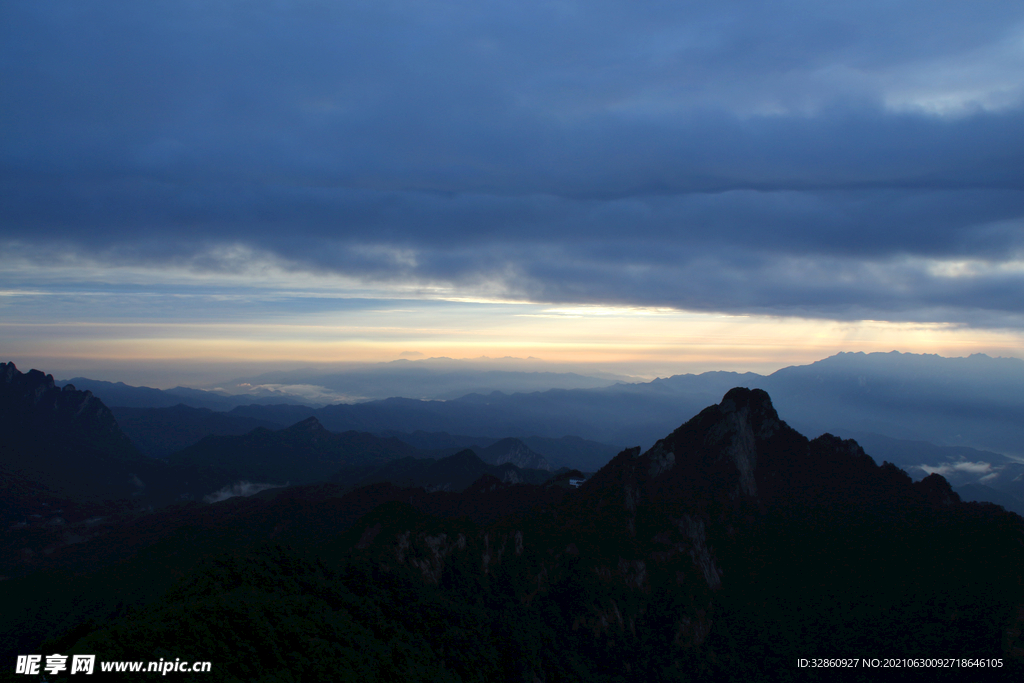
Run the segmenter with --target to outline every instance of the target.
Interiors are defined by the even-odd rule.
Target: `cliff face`
[[[119,428],[111,411],[89,391],[78,391],[71,385],[56,387],[52,377],[37,370],[21,373],[13,363],[1,363],[0,368],[0,468],[8,485],[2,512],[12,523],[27,522],[40,516],[39,506],[48,501],[66,510],[60,523],[75,517],[68,506],[116,501],[115,508],[151,502],[154,489],[168,484],[165,464],[142,456]],[[96,512],[87,506],[79,510],[80,516]]]
[[[32,439],[15,438],[29,442],[70,444],[102,451],[110,457],[135,460],[138,456],[125,435],[121,432],[111,411],[88,391],[78,391],[70,384],[62,388],[55,386],[53,377],[36,370],[21,374],[13,363],[0,363],[0,427],[5,435],[34,432]]]

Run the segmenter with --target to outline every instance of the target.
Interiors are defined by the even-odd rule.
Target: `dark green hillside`
[[[279,429],[285,426],[275,422],[217,412],[206,408],[195,408],[180,403],[171,407],[151,408],[115,407],[111,409],[120,427],[140,451],[152,457],[165,457],[174,452],[193,445],[207,435],[243,435],[259,427]]]
[[[301,551],[307,558],[343,558],[349,551],[337,541],[361,517],[383,503],[397,500],[431,515],[447,518],[466,518],[479,525],[534,508],[548,508],[559,503],[567,491],[560,476],[545,486],[506,483],[486,475],[464,493],[427,493],[421,488],[400,488],[386,482],[351,490],[336,484],[321,484],[273,489],[248,497],[236,497],[210,506],[192,502],[151,513],[101,522],[89,541],[55,547],[42,570],[4,583],[6,590],[0,594],[0,653],[13,654],[89,620],[102,622],[129,609],[138,609],[160,595],[203,560],[226,553],[243,554],[268,543],[282,544]]]
[[[243,436],[208,436],[193,446],[168,456],[168,463],[173,466],[198,470],[209,491],[239,480],[279,484],[295,484],[329,480],[339,469],[359,465],[379,465],[394,459],[412,456],[418,451],[395,438],[382,438],[359,432],[332,433],[325,429],[314,416],[285,429],[274,431],[264,428],[258,428]]]
[[[855,443],[827,435],[810,442],[780,420],[765,392],[735,389],[643,454],[636,448],[621,453],[576,491],[553,481],[541,486],[513,485],[485,478],[462,493],[433,493],[379,484],[342,495],[326,486],[269,491],[241,502],[203,507],[204,524],[182,527],[117,569],[126,584],[150,587],[128,609],[93,610],[94,621],[53,630],[39,651],[94,652],[108,659],[188,658],[214,661],[213,673],[187,680],[323,680],[327,674],[364,680],[720,681],[835,680],[835,671],[797,669],[798,657],[917,658],[951,657],[999,660],[1003,668],[984,672],[986,680],[1017,680],[1024,671],[1024,522],[995,506],[963,503],[938,475],[916,483],[893,465],[877,466]],[[976,670],[929,669],[927,681],[973,680]],[[878,671],[846,671],[843,679],[878,680]],[[85,584],[67,587],[68,605]],[[110,569],[76,581],[99,581]]]
[[[553,476],[546,470],[520,468],[508,462],[499,465],[492,465],[485,462],[472,450],[466,449],[445,458],[417,458],[409,457],[390,461],[382,465],[372,465],[341,470],[332,478],[335,482],[358,486],[372,483],[387,482],[406,487],[422,487],[429,491],[461,492],[484,476],[490,476],[501,482],[542,484]]]

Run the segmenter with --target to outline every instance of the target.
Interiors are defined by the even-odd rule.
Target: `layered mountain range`
[[[927,441],[940,446],[963,446],[1024,457],[1020,444],[1024,442],[1024,361],[1012,358],[992,358],[979,353],[964,359],[894,352],[890,353],[843,353],[806,365],[788,367],[766,376],[753,373],[713,372],[679,375],[643,383],[618,383],[588,388],[556,388],[540,391],[480,391],[448,396],[448,400],[421,400],[411,385],[404,394],[396,386],[388,399],[325,406],[273,405],[241,396],[232,397],[234,408],[230,414],[271,421],[286,427],[313,414],[330,430],[441,432],[498,438],[536,436],[555,438],[571,435],[617,446],[640,445],[647,448],[677,424],[679,414],[694,414],[735,386],[765,389],[800,431],[817,434],[826,431],[870,433],[905,440]],[[218,393],[179,389],[165,391],[78,379],[76,386],[91,388],[111,407],[151,407],[154,393],[162,395],[163,406],[213,407],[202,402],[222,398]],[[433,374],[432,381],[443,384],[447,375]],[[331,383],[337,376],[323,375],[322,382]],[[557,379],[549,379],[549,386],[557,386]]]
[[[781,419],[766,391],[736,388],[645,450],[625,448],[576,489],[567,484],[583,473],[565,471],[534,482],[485,472],[461,491],[402,486],[390,481],[358,485],[333,482],[275,488],[213,504],[191,502],[132,517],[87,540],[56,549],[51,568],[8,580],[1,607],[5,652],[96,653],[101,659],[150,660],[178,657],[215,663],[203,680],[609,680],[824,680],[835,672],[798,669],[800,658],[921,659],[948,658],[986,664],[985,678],[1017,680],[1024,671],[1024,519],[993,505],[963,502],[939,473],[915,481],[893,464],[878,465],[856,442],[825,434],[810,441]],[[299,460],[294,451],[266,446],[311,433],[329,454],[342,451],[341,438],[311,419],[284,431],[257,430],[246,436],[252,466]],[[189,466],[236,467],[223,446],[189,451]],[[928,680],[965,680],[960,663],[954,668],[929,668]],[[856,680],[876,680],[879,674],[869,667],[843,672]],[[399,457],[385,461],[382,468],[429,460]],[[451,463],[481,462],[473,452],[462,452]],[[346,471],[375,465],[372,457]]]
[[[785,368],[768,376],[719,372],[677,376],[648,382],[582,389],[470,394],[442,402],[400,398],[320,407],[278,404],[242,405],[240,395],[230,413],[185,407],[148,408],[128,407],[152,401],[155,391],[167,404],[216,397],[210,392],[137,388],[100,384],[98,391],[112,390],[113,413],[134,444],[145,454],[161,457],[194,444],[205,435],[242,435],[259,425],[277,430],[314,416],[330,431],[356,430],[399,439],[438,458],[470,447],[486,461],[496,464],[480,451],[505,438],[516,437],[553,468],[566,467],[595,472],[625,446],[648,446],[676,426],[681,416],[693,415],[736,385],[767,390],[793,425],[805,434],[840,433],[858,439],[877,460],[895,462],[918,480],[933,472],[943,474],[963,497],[999,503],[1024,515],[1024,398],[1024,361],[975,355],[965,359],[894,353],[843,353],[808,365]],[[428,376],[444,384],[440,368],[420,368],[421,384]],[[376,375],[366,369],[358,381],[367,382]],[[522,466],[543,468],[541,461],[522,461]],[[416,364],[404,362],[402,373]]]

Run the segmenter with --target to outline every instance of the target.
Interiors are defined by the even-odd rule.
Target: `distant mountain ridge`
[[[338,404],[318,409],[317,417],[332,430],[357,429],[378,433],[386,431],[468,433],[497,437],[528,435],[555,438],[570,435],[614,445],[650,444],[682,414],[694,414],[734,385],[767,390],[800,428],[806,432],[845,431],[873,432],[905,440],[926,440],[944,446],[961,445],[1007,453],[1019,453],[1024,436],[1024,361],[975,355],[963,360],[892,352],[888,354],[842,354],[805,366],[786,367],[769,376],[721,372],[677,376],[640,384],[619,384],[599,389],[553,390],[523,394],[471,394],[446,402],[395,398],[356,404]],[[235,408],[236,414],[272,420],[275,406]]]
[[[481,459],[493,465],[499,465],[510,463],[522,469],[536,469],[548,471],[552,469],[551,465],[544,456],[534,451],[521,440],[516,438],[507,438],[498,441],[488,447],[480,449],[478,454]]]
[[[769,376],[763,388],[776,396],[779,407],[794,415],[794,424],[811,426],[838,425],[852,431],[872,432],[902,439],[928,441],[944,446],[961,445],[1024,456],[1024,360],[1013,358],[992,358],[982,354],[975,354],[966,358],[945,358],[935,355],[893,353],[842,353],[806,366],[784,368]]]
[[[79,377],[68,380],[59,380],[55,383],[59,386],[71,384],[90,391],[100,397],[109,407],[152,408],[167,408],[182,404],[189,407],[221,411],[227,411],[240,405],[268,403],[275,404],[301,404],[304,398],[283,392],[265,391],[257,395],[250,394],[234,395],[179,386],[168,390],[164,390],[141,386],[137,387],[118,382],[110,382]]]
[[[573,372],[536,369],[493,368],[490,364],[477,361],[435,358],[412,361],[406,359],[354,367],[343,372],[299,370],[267,373],[243,379],[246,386],[290,387],[314,385],[319,386],[346,402],[376,400],[398,396],[416,399],[449,400],[471,393],[488,393],[495,390],[507,393],[541,391],[551,389],[582,389],[608,386],[627,379],[600,373],[596,376]],[[238,382],[228,384],[228,388],[241,386]]]
[[[259,404],[302,404],[319,407],[337,402],[355,402],[401,396],[418,399],[450,399],[476,392],[487,393],[497,390],[511,393],[563,388],[593,388],[604,387],[626,379],[601,373],[593,376],[566,371],[495,369],[477,362],[446,359],[426,359],[415,361],[406,360],[355,366],[344,372],[299,370],[272,372],[228,382],[213,391],[179,386],[164,390],[80,377],[57,381],[59,385],[70,383],[92,391],[112,407],[154,408],[171,407],[179,403],[194,407],[225,411],[240,405]]]
[[[421,432],[477,435],[483,448],[485,439],[518,438],[551,462],[594,471],[621,447],[651,444],[677,422],[679,415],[693,415],[734,386],[765,389],[796,428],[806,433],[874,434],[908,442],[930,442],[944,448],[961,447],[1024,459],[1024,361],[975,355],[964,359],[893,352],[889,353],[842,353],[808,365],[784,368],[766,377],[752,373],[709,372],[698,375],[679,375],[646,383],[625,384],[589,389],[557,389],[540,392],[471,394],[447,401],[423,401],[401,397],[356,404],[338,404],[319,408],[297,405],[250,405],[233,408],[230,415],[285,426],[314,415],[331,431],[357,430],[380,434]],[[552,442],[570,435],[608,448],[589,447],[575,453]],[[980,483],[999,489],[1008,485],[1005,468],[992,480]],[[546,439],[559,455],[527,440],[531,438]],[[915,464],[941,466],[944,460]]]
[[[195,444],[206,436],[242,435],[260,427],[279,430],[283,425],[277,422],[256,419],[203,408],[194,408],[180,403],[171,407],[157,408],[139,408],[113,407],[111,411],[123,431],[140,451],[148,456],[162,458],[174,452]]]
[[[357,465],[379,465],[391,460],[414,456],[416,450],[395,438],[383,439],[364,432],[349,431],[342,433],[330,432],[313,416],[284,429],[273,430],[261,426],[241,436],[207,436],[196,444],[170,455],[167,462],[172,466],[194,469],[202,476],[205,489],[218,489],[228,484],[242,480],[279,485],[309,483],[328,480],[342,468]]]

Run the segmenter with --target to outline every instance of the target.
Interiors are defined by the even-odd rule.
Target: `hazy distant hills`
[[[423,401],[399,398],[323,407],[315,413],[327,427],[338,430],[473,433],[494,437],[533,435],[554,438],[570,435],[619,446],[633,444],[650,445],[682,415],[694,414],[734,385],[766,389],[792,417],[793,422],[810,433],[843,430],[875,433],[906,440],[925,440],[941,445],[961,445],[1007,453],[1020,453],[1024,436],[1024,361],[975,355],[964,359],[894,353],[886,354],[842,354],[805,366],[786,368],[768,376],[722,372],[678,376],[639,384],[619,384],[598,389],[550,390],[544,392],[472,394],[448,401]],[[236,414],[273,420],[277,406],[236,408]]]
[[[229,395],[225,393],[180,387],[165,390],[127,385],[121,382],[110,382],[77,377],[69,380],[59,380],[55,383],[59,386],[71,384],[82,390],[88,390],[112,407],[151,408],[166,408],[182,404],[190,407],[221,411],[225,411],[240,405],[267,403],[277,404],[300,403],[305,399],[285,392],[267,390],[241,395]]]
[[[478,454],[480,458],[489,463],[500,465],[508,463],[524,469],[552,470],[551,465],[541,454],[534,451],[520,439],[506,438],[480,450]]]
[[[163,459],[175,452],[196,444],[206,436],[241,436],[259,427],[272,430],[282,429],[288,420],[298,422],[313,416],[315,409],[298,406],[277,406],[264,410],[258,407],[253,410],[243,409],[229,413],[193,408],[181,404],[168,408],[113,408],[112,412],[122,429],[142,453]],[[618,452],[615,447],[570,436],[555,439],[541,437],[509,438],[453,436],[446,433],[424,432],[409,433],[393,430],[382,430],[378,436],[396,438],[422,452],[422,456],[450,455],[467,448],[472,449],[487,462],[494,464],[509,462],[524,468],[550,470],[553,462],[558,466],[566,465],[594,472]],[[266,414],[275,420],[259,419],[247,416],[251,412]]]
[[[551,385],[576,382],[607,385],[612,380],[563,373],[493,372],[425,365],[404,361],[321,377],[322,382],[383,382],[370,395],[381,395],[384,385],[390,398],[353,404],[329,406],[316,416],[331,430],[473,433],[494,438],[533,436],[556,438],[569,435],[616,445],[652,443],[683,414],[692,414],[734,385],[769,390],[795,423],[808,432],[841,428],[945,445],[963,445],[1000,452],[1019,452],[1024,432],[1024,361],[976,355],[966,358],[894,353],[844,353],[804,366],[787,367],[768,376],[751,373],[710,372],[697,375],[680,375],[644,383],[567,388]],[[169,407],[179,404],[221,410],[256,404],[273,406],[265,411],[247,411],[244,415],[288,425],[313,413],[298,406],[286,414],[279,404],[296,403],[298,396],[271,387],[301,386],[284,382],[317,382],[316,377],[284,373],[266,377],[257,394],[231,396],[183,388],[165,391],[76,378],[74,386],[89,389],[112,407]],[[445,401],[419,401],[428,384],[443,394],[469,376],[514,378],[544,391],[468,392]]]
[[[487,447],[499,439],[515,436],[554,466],[566,466],[593,472],[619,451],[617,438],[624,438],[622,424],[629,417],[634,417],[640,427],[625,426],[625,432],[646,432],[654,414],[660,414],[664,423],[695,412],[700,406],[698,398],[669,402],[645,396],[597,394],[582,390],[553,390],[532,394],[493,394],[487,398],[474,395],[451,401],[422,401],[398,398],[350,405],[341,404],[303,411],[295,406],[245,406],[234,409],[230,414],[268,421],[286,422],[314,414],[328,429],[335,431],[355,430],[394,435],[425,450],[460,448],[475,446]],[[451,434],[476,434],[482,436],[460,437],[453,444]]]
[[[278,423],[180,405],[169,408],[118,408],[118,414],[134,440],[146,446],[151,455],[166,455],[166,461],[142,456],[100,400],[69,385],[59,389],[51,377],[40,372],[21,373],[11,364],[0,365],[0,408],[4,437],[1,441],[7,517],[36,512],[32,491],[41,486],[51,500],[121,500],[130,506],[163,505],[172,501],[229,496],[234,485],[251,494],[252,487],[346,480],[338,472],[362,467],[358,481],[400,481],[404,484],[461,490],[486,473],[504,481],[541,481],[550,477],[551,463],[518,439],[495,440],[475,447],[479,455],[425,459],[429,454],[395,437],[381,437],[358,431],[331,432],[312,416],[281,429]],[[296,417],[307,414],[310,409],[284,407],[275,414]],[[377,471],[391,461],[401,461],[390,474]],[[585,441],[569,440],[571,447],[586,447]]]
[[[682,419],[695,414],[734,386],[765,389],[798,429],[809,434],[873,435],[902,441],[972,449],[955,456],[952,451],[926,453],[913,444],[878,443],[880,457],[906,466],[927,465],[977,477],[957,482],[957,486],[974,482],[1021,498],[1024,494],[1015,478],[1014,461],[1024,456],[1024,361],[976,355],[966,358],[894,353],[843,353],[808,365],[785,368],[767,376],[750,373],[711,372],[698,375],[680,375],[644,383],[512,393],[469,394],[445,401],[426,401],[406,397],[317,407],[297,405],[253,404],[233,407],[226,418],[245,418],[284,427],[314,415],[329,431],[362,431],[378,434],[425,434],[474,435],[470,441],[444,447],[485,447],[502,438],[517,437],[553,464],[593,471],[620,448],[635,445],[648,446]],[[134,415],[139,424],[125,427],[150,454],[161,433],[178,432],[176,446],[204,431],[185,424],[175,428],[165,422],[146,436],[141,413]],[[420,367],[414,361],[387,365],[395,381]],[[206,426],[211,434],[237,433],[241,425],[230,427],[226,424]],[[422,373],[420,381],[442,381],[441,366]],[[561,449],[556,441],[569,437],[578,438],[577,448]],[[298,377],[281,375],[263,379],[296,382]],[[1001,454],[1000,459],[974,454],[974,450]],[[967,463],[988,463],[989,470],[960,463],[960,459]],[[374,375],[367,369],[359,381],[370,381]],[[529,439],[548,439],[543,446]]]
[[[405,360],[353,366],[344,372],[303,370],[275,372],[234,380],[215,390],[204,390],[179,387],[163,390],[78,377],[68,380],[58,380],[58,384],[70,383],[94,393],[110,406],[145,408],[171,407],[180,403],[192,407],[224,411],[240,405],[259,404],[302,404],[318,407],[332,403],[377,400],[396,396],[431,400],[456,398],[467,394],[500,391],[507,393],[541,391],[554,388],[567,389],[605,387],[631,378],[600,373],[593,376],[569,372],[540,371],[532,369],[493,369],[502,362],[495,360],[479,361],[433,358],[414,361]],[[512,366],[527,363],[520,360]]]
[[[0,596],[0,650],[15,652],[97,653],[104,659],[151,659],[170,654],[215,662],[210,680],[262,680],[283,672],[307,680],[474,680],[783,681],[800,657],[832,656],[856,646],[859,656],[1000,658],[999,680],[1017,680],[1024,671],[1024,520],[993,506],[963,503],[943,478],[934,474],[917,483],[893,465],[878,466],[856,443],[828,435],[809,440],[783,422],[765,391],[734,389],[643,451],[634,447],[618,454],[576,491],[555,480],[542,485],[512,484],[486,474],[460,493],[424,491],[380,483],[351,490],[329,484],[268,490],[251,497],[167,510],[55,552],[62,567],[88,567],[75,576],[42,574],[9,580]],[[963,681],[962,670],[928,669],[928,681]],[[398,459],[385,467],[430,467],[442,461]],[[485,466],[474,454],[464,452],[445,464]],[[312,422],[296,426],[295,437],[321,434]],[[874,670],[849,672],[851,680],[876,680]]]
[[[499,360],[478,361],[432,358],[412,361],[407,359],[352,367],[344,372],[303,370],[267,373],[238,380],[224,386],[227,391],[242,393],[257,387],[279,391],[302,392],[318,386],[325,397],[333,395],[335,401],[361,401],[394,397],[435,400],[453,399],[467,394],[500,391],[504,393],[526,393],[551,389],[582,389],[608,386],[630,378],[599,373],[593,376],[570,372],[557,372],[532,369],[511,369],[518,365],[528,365],[528,361],[506,360],[512,365],[499,369],[493,369]]]
[[[778,409],[789,411],[793,424],[871,432],[902,439],[926,441],[946,446],[962,445],[1024,456],[1024,361],[1011,358],[993,358],[978,354],[963,359],[892,352],[887,354],[840,354],[809,365],[782,369],[768,377],[763,388],[777,396]]]
[[[890,461],[903,469],[915,479],[920,479],[936,472],[947,479],[964,500],[996,503],[1024,516],[1024,463],[998,453],[959,446],[937,446],[929,442],[901,440],[876,434],[852,431],[843,434],[856,440],[877,462]]]
[[[478,434],[496,438],[535,436],[556,439],[568,435],[613,445],[637,443],[678,420],[680,415],[692,415],[700,409],[704,396],[681,394],[668,397],[612,387],[598,390],[552,390],[527,394],[504,394],[496,392],[485,396],[474,394],[448,401],[425,401],[397,398],[353,404],[337,404],[311,411],[328,428],[337,431],[353,429],[378,433],[393,432],[446,432],[452,434]],[[273,421],[281,411],[292,416],[299,414],[296,409],[265,405],[238,407],[231,414]]]
[[[389,398],[359,403],[327,406],[316,416],[331,430],[472,433],[495,438],[533,436],[555,438],[570,435],[616,445],[652,443],[683,414],[692,414],[734,385],[769,390],[794,423],[809,431],[841,428],[945,445],[962,445],[1002,452],[1019,452],[1024,434],[1024,361],[976,355],[966,358],[894,353],[844,353],[804,366],[787,367],[768,376],[751,373],[710,372],[697,375],[679,375],[646,383],[610,384],[612,380],[565,373],[490,371],[404,361],[317,377],[294,372],[260,377],[267,383],[248,387],[257,393],[232,396],[178,387],[167,391],[75,378],[75,387],[89,389],[111,407],[169,407],[179,404],[221,410],[256,404],[273,406],[265,412],[249,411],[244,415],[287,425],[313,414],[297,406],[290,414],[277,407],[300,399],[280,388],[333,384],[345,382],[365,383],[368,395],[388,394]],[[457,396],[446,387],[509,384],[538,390],[466,391]],[[445,393],[447,401],[419,401],[425,393],[435,398]],[[593,385],[588,387],[559,387],[560,383]]]
[[[151,408],[112,407],[111,411],[122,429],[141,452],[152,457],[165,457],[169,454],[195,444],[204,437],[212,435],[243,435],[257,428],[280,429],[284,424],[216,411],[206,408],[193,408],[180,403],[171,407]]]

